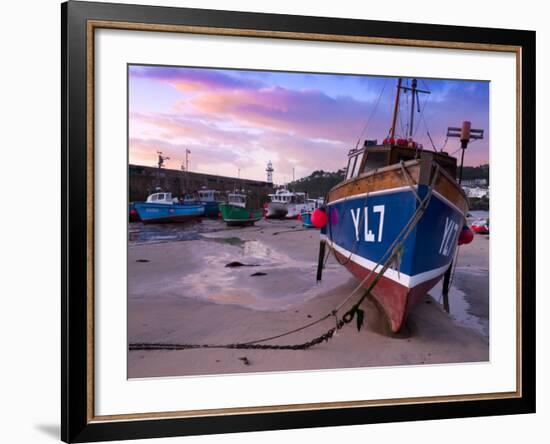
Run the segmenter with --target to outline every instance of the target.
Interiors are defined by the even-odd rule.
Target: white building
[[[467,196],[473,198],[479,198],[488,197],[489,195],[489,189],[487,188],[462,186]]]

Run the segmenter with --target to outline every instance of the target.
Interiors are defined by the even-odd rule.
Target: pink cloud
[[[175,95],[169,111],[160,113],[130,111],[130,162],[151,165],[157,163],[156,151],[160,150],[171,158],[167,163],[167,167],[179,169],[185,155],[185,149],[192,149],[192,169],[233,176],[240,167],[242,176],[261,180],[265,178],[265,163],[271,159],[275,165],[275,181],[291,180],[293,167],[300,174],[305,175],[316,169],[334,171],[345,166],[348,148],[354,145],[372,111],[373,104],[346,96],[330,96],[320,91],[311,89],[294,89],[278,86],[270,87],[249,78],[241,78],[216,70],[148,67],[146,71],[136,68],[131,70],[131,77],[141,77],[168,84],[181,91],[194,91],[193,95],[182,101],[182,95]],[[459,121],[466,115],[477,121],[480,116],[472,115],[472,111],[458,106],[448,110],[448,104],[432,103],[433,111],[424,115],[431,125],[430,130],[438,148],[443,145],[447,126]],[[386,136],[390,119],[390,107],[380,106],[363,137],[381,139]],[[469,149],[465,162],[470,165],[482,160],[487,148],[487,142],[481,142]],[[419,125],[417,140],[430,147],[423,125]],[[454,151],[450,142],[447,151]]]
[[[130,66],[130,77],[151,79],[170,84],[180,90],[185,91],[207,91],[257,88],[261,86],[259,82],[248,80],[245,81],[236,77],[232,76],[227,72],[216,70],[207,70],[199,68],[164,67],[146,66],[136,66]]]
[[[209,115],[217,115],[222,114],[244,124],[299,134],[303,137],[343,141],[352,141],[361,129],[369,110],[367,103],[358,101],[348,97],[333,98],[321,92],[312,90],[304,90],[296,91],[278,87],[255,90],[242,90],[222,91],[202,94],[192,99],[188,102],[198,110]]]

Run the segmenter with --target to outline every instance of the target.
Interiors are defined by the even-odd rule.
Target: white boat
[[[285,188],[277,190],[274,194],[269,194],[270,200],[268,204],[266,217],[277,218],[295,218],[303,212],[313,208],[311,203],[308,202],[306,193],[300,192],[292,192]]]

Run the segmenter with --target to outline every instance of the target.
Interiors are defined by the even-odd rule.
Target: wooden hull
[[[368,274],[380,263],[377,272],[381,269],[384,256],[418,208],[420,200],[428,194],[432,171],[431,163],[407,162],[408,175],[404,175],[399,165],[391,167],[341,183],[331,190],[327,202],[328,222],[322,233],[337,258],[366,288],[377,273]],[[400,256],[385,273],[371,294],[385,314],[392,332],[399,331],[411,309],[441,278],[451,263],[457,244],[459,234],[464,224],[467,210],[467,199],[454,180],[444,172],[440,172],[428,205],[422,217],[405,241]]]

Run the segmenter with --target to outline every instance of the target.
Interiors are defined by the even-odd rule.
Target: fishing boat
[[[204,213],[204,206],[201,204],[186,203],[180,204],[177,199],[172,197],[172,193],[166,192],[157,192],[148,196],[146,202],[135,203],[134,206],[142,222],[147,223],[176,222],[180,222],[185,221],[202,216]]]
[[[227,203],[220,204],[219,207],[223,220],[230,226],[235,225],[253,225],[254,223],[262,218],[263,213],[263,209],[250,209],[246,208],[246,195],[237,193],[229,193]]]
[[[185,193],[181,199],[180,198],[180,203],[187,204],[196,205],[200,204],[200,201],[198,197],[197,193]]]
[[[293,192],[284,187],[269,195],[270,199],[267,209],[266,217],[271,218],[295,218],[310,207],[308,206],[306,193],[300,192]]]
[[[471,229],[476,233],[481,234],[489,234],[489,219],[479,219],[474,221],[471,225]]]
[[[215,190],[203,188],[197,192],[198,196],[198,201],[205,206],[204,216],[209,217],[218,217],[220,204],[226,202],[221,192]]]
[[[324,205],[324,198],[319,198],[317,199],[308,199],[309,207],[300,214],[300,218],[304,227],[309,228],[313,228],[315,227],[311,220],[312,213],[315,209],[320,208]]]
[[[412,308],[442,277],[450,268],[468,209],[468,200],[457,180],[457,160],[443,151],[425,149],[413,139],[415,100],[418,96],[415,79],[410,87],[403,86],[399,78],[390,132],[380,145],[375,141],[365,140],[363,146],[351,149],[348,154],[348,162],[345,179],[328,192],[326,202],[327,222],[321,232],[321,253],[326,243],[339,262],[367,288],[378,276],[382,264],[389,256],[392,260],[390,265],[380,277],[371,292],[373,299],[384,315],[392,332],[399,332]],[[409,124],[410,132],[408,138],[396,138],[396,120],[399,107],[399,96],[404,90],[412,93],[412,104]],[[470,122],[463,122],[461,143],[470,139]],[[319,264],[318,279],[322,269]]]

